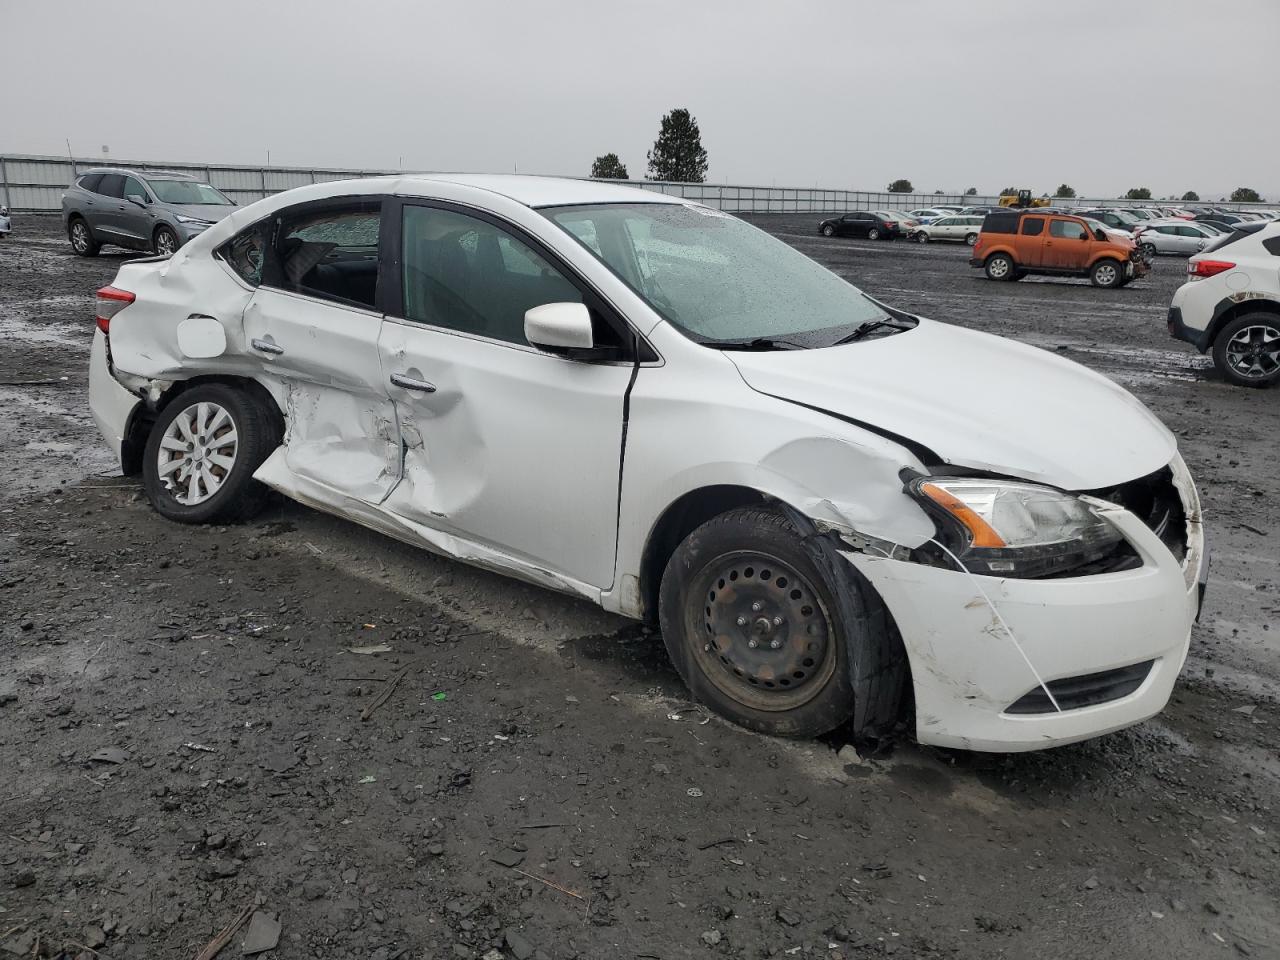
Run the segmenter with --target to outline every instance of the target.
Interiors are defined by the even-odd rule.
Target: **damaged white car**
[[[879,302],[783,243],[729,215],[675,198],[597,182],[506,176],[406,176],[331,183],[289,191],[236,211],[166,259],[132,260],[99,295],[91,375],[92,412],[127,473],[141,472],[149,499],[166,518],[190,523],[249,516],[269,489],[448,556],[593,600],[612,612],[657,621],[676,667],[696,697],[733,721],[767,733],[809,737],[848,722],[854,735],[875,736],[909,722],[922,742],[981,750],[1025,750],[1080,740],[1147,719],[1165,706],[1187,651],[1206,563],[1198,496],[1170,433],[1136,399],[1103,377],[1035,348],[913,316]]]

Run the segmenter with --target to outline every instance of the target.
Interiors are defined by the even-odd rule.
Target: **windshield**
[[[670,323],[694,340],[708,344],[747,343],[756,340],[787,340],[790,346],[830,346],[866,323],[889,320],[885,310],[848,282],[781,241],[735,217],[693,204],[630,203],[546,208],[541,212],[584,246]]]
[[[194,181],[155,179],[148,178],[148,183],[160,201],[165,203],[199,205],[234,205],[234,203],[210,185]]]

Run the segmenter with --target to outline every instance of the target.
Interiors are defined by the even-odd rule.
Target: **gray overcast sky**
[[[1246,184],[1274,198],[1280,190],[1280,128],[1274,113],[1275,50],[1280,37],[1278,0],[787,0],[652,0],[643,4],[570,0],[239,0],[106,3],[0,0],[0,151],[58,154],[68,136],[78,156],[98,156],[104,143],[116,158],[259,163],[327,165],[415,169],[586,174],[595,155],[614,150],[638,178],[664,111],[686,105],[700,123],[712,181],[876,189],[903,175],[924,191],[1025,185],[1044,193],[1066,180],[1083,195],[1112,195],[1145,184],[1161,196],[1194,188],[1207,198]]]

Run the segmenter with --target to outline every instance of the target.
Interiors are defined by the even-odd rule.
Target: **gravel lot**
[[[1275,742],[1280,703],[1276,531],[1280,531],[1279,394],[1227,387],[1195,352],[1167,338],[1163,315],[1185,261],[1162,257],[1151,276],[1115,292],[1057,279],[993,284],[967,265],[967,247],[821,239],[815,215],[752,218],[878,296],[909,310],[1060,351],[1129,387],[1177,432],[1204,499],[1214,559],[1207,602],[1182,683],[1161,718],[1100,740],[1034,755],[998,756],[936,751],[901,742],[887,756],[846,762],[840,736],[803,744],[770,740],[724,724],[689,705],[655,635],[576,601],[455,565],[283,500],[245,526],[192,528],[162,522],[101,448],[87,410],[86,373],[93,290],[111,279],[125,254],[75,259],[54,217],[17,216],[13,238],[0,242],[0,478],[0,953],[189,959],[248,907],[280,920],[279,958],[564,958],[1145,957],[1280,956],[1280,759]],[[402,677],[367,722],[360,712]],[[385,642],[390,654],[347,652]],[[240,956],[239,935],[221,956]]]

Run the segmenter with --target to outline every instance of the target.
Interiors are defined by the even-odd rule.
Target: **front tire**
[[[1114,289],[1120,286],[1124,279],[1124,271],[1122,266],[1116,261],[1112,259],[1103,259],[1095,263],[1090,272],[1090,280],[1093,285],[1102,288]]]
[[[921,244],[927,244],[930,240],[929,235],[923,229],[915,234],[915,240]]]
[[[988,258],[985,264],[984,270],[988,279],[996,281],[1006,281],[1014,278],[1016,267],[1011,258],[1005,254],[995,254]]]
[[[86,220],[78,216],[70,221],[68,225],[68,237],[75,253],[83,257],[96,257],[100,250],[100,245],[96,240]]]
[[[1227,381],[1238,386],[1261,388],[1273,386],[1280,380],[1280,315],[1262,311],[1244,314],[1229,321],[1216,335],[1212,350],[1215,365]]]
[[[273,411],[244,390],[222,383],[207,383],[183,391],[162,410],[147,439],[143,460],[143,485],[150,502],[163,517],[182,523],[223,522],[248,519],[263,506],[270,490],[252,477],[255,471],[280,442],[279,422]]]
[[[1142,243],[1140,248],[1145,257],[1146,261],[1150,264],[1153,263],[1158,251],[1155,245],[1150,243]]]
[[[166,226],[160,226],[155,232],[153,240],[154,253],[159,256],[171,256],[178,250],[180,243],[178,236],[174,230]]]
[[[659,613],[664,641],[674,666],[696,699],[738,725],[771,735],[805,738],[828,732],[851,718],[854,704],[849,665],[849,644],[862,642],[852,624],[842,623],[834,589],[811,559],[796,528],[777,510],[746,506],[715,517],[691,533],[672,555],[661,581]],[[881,604],[877,595],[868,587],[854,591],[860,609]],[[859,624],[871,623],[871,617],[858,616]],[[845,575],[860,576],[850,566]]]
[[[835,234],[835,228],[831,225],[826,225],[821,228],[822,235],[826,237],[833,237]]]

